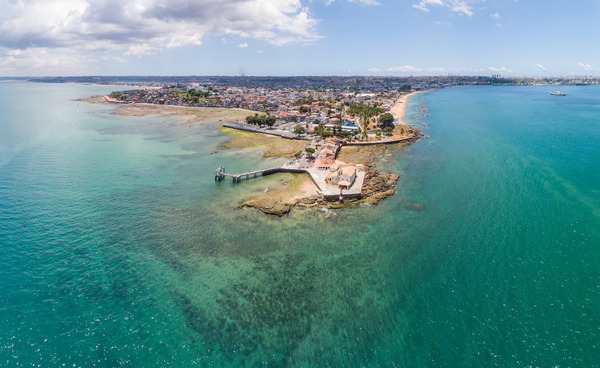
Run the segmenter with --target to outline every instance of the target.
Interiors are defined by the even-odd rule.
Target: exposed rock
[[[266,197],[260,197],[255,199],[247,201],[240,205],[239,207],[254,207],[267,214],[275,215],[279,216],[283,216],[289,213],[292,205],[296,203],[286,203]]]

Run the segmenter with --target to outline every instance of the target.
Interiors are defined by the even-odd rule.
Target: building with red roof
[[[323,170],[327,170],[331,168],[335,163],[335,162],[332,158],[328,157],[321,157],[316,160],[316,165],[318,169]]]

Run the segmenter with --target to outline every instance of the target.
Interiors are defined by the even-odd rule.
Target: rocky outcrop
[[[342,202],[324,202],[328,207],[335,208],[355,207],[361,205],[366,204],[368,205],[377,204],[382,200],[392,195],[396,192],[396,187],[399,177],[397,174],[391,173],[382,173],[371,167],[367,172],[363,186],[361,198],[350,199],[346,199]]]
[[[360,201],[371,204],[378,204],[383,199],[394,194],[396,191],[396,187],[399,177],[396,173],[380,174],[376,169],[371,169],[363,186],[363,196]]]
[[[284,216],[290,212],[292,206],[297,203],[285,203],[279,200],[273,199],[266,197],[261,197],[255,199],[244,202],[238,207],[251,207],[256,208],[263,212],[267,214],[280,216]]]

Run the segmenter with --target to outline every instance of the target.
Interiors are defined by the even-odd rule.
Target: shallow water
[[[159,118],[119,117],[109,114],[112,107],[71,100],[108,92],[116,87],[0,83],[0,260],[0,366],[61,366],[301,366],[595,366],[600,359],[597,345],[600,322],[595,312],[599,310],[600,178],[600,87],[565,87],[566,97],[550,97],[548,87],[474,87],[440,90],[411,97],[408,117],[430,137],[410,146],[392,149],[380,167],[400,173],[398,193],[377,206],[338,211],[328,218],[319,210],[296,209],[286,218],[269,217],[255,210],[235,208],[248,193],[262,191],[282,178],[261,178],[238,184],[213,181],[214,168],[224,164],[229,172],[280,162],[276,159],[263,160],[261,148],[233,150],[221,147],[227,138],[211,124],[184,124]],[[423,106],[431,116],[420,116]]]

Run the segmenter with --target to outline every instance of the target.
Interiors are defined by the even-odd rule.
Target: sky
[[[370,75],[385,76],[440,75],[565,76],[579,75],[600,76],[600,1],[594,0],[173,0],[0,0],[0,76],[157,75]]]

